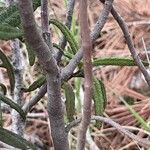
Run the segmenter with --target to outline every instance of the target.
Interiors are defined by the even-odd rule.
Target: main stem
[[[83,150],[85,146],[86,134],[87,129],[89,124],[90,124],[91,116],[91,110],[92,92],[92,65],[91,61],[92,47],[92,42],[90,36],[90,31],[88,23],[87,6],[87,0],[80,0],[79,14],[81,34],[81,39],[83,51],[84,70],[85,79],[84,80],[84,89],[85,89],[84,93],[84,97],[83,112],[82,119],[79,131],[77,145],[77,150]]]
[[[33,14],[33,10],[31,2],[31,0],[19,0],[18,3],[20,13],[23,27],[24,31],[24,35],[26,40],[28,43],[33,49],[37,55],[39,62],[43,68],[43,69],[46,73],[47,81],[48,104],[48,110],[51,127],[51,131],[54,147],[55,150],[67,150],[69,149],[67,137],[65,130],[64,121],[63,115],[64,116],[62,103],[61,98],[61,87],[60,70],[57,65],[57,63],[52,54],[52,47],[48,47],[48,46],[37,30],[35,20]]]

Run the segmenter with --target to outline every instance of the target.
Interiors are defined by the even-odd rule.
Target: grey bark
[[[43,39],[37,30],[33,14],[33,10],[32,5],[30,0],[19,0],[18,4],[19,10],[21,16],[22,24],[24,29],[25,35],[25,37],[28,43],[33,49],[36,53],[39,61],[47,75],[47,83],[48,103],[48,110],[50,123],[51,125],[52,135],[54,147],[57,150],[65,150],[69,149],[67,137],[65,132],[63,108],[61,98],[61,93],[60,88],[61,86],[60,71],[57,65],[57,63],[52,54],[51,51],[48,46]]]

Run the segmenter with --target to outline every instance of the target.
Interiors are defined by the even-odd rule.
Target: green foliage
[[[1,83],[0,84],[0,88],[1,86],[0,93],[3,93],[5,96],[7,92],[7,89],[5,85]]]
[[[23,37],[23,33],[22,29],[19,29],[21,25],[20,26],[21,22],[21,21],[18,9],[16,5],[12,5],[8,7],[6,7],[8,8],[4,7],[0,10],[0,39],[3,40],[9,40],[17,38],[19,38]],[[29,62],[31,66],[34,64],[35,60],[35,55],[32,49],[28,46],[27,47],[29,59]],[[33,9],[36,10],[36,8],[40,6],[40,0],[33,0]]]
[[[79,27],[76,23],[76,19],[77,21],[75,14],[76,13],[73,13],[72,20],[72,22],[71,31],[76,41],[79,41]]]
[[[23,88],[22,90],[25,92],[30,92],[36,90],[36,89],[41,87],[46,81],[46,77],[44,76],[40,76],[37,80],[32,83],[28,88]]]
[[[26,43],[26,48],[28,53],[28,57],[30,66],[33,66],[35,62],[36,57],[35,54],[34,50]]]
[[[36,150],[35,146],[31,143],[24,139],[20,136],[16,134],[1,127],[0,128],[0,141],[1,141],[16,148],[23,150],[32,149],[32,150]]]
[[[93,98],[94,102],[95,114],[96,115],[100,116],[104,114],[103,113],[105,109],[107,102],[106,93],[104,85],[101,80],[99,80],[95,77],[94,76],[93,91]],[[97,120],[96,125],[98,127],[100,127],[100,124]]]
[[[133,98],[129,96],[124,96],[124,100],[130,105],[134,105],[135,101],[134,98]]]
[[[72,59],[73,56],[74,55],[68,52],[64,52],[62,48],[58,45],[54,43],[53,42],[53,47],[57,49],[62,53],[63,53],[63,55],[69,59]]]
[[[73,89],[71,85],[67,83],[64,83],[63,86],[65,92],[66,102],[66,106],[67,118],[69,122],[73,121],[74,119],[74,117],[73,117],[75,113],[75,95]]]
[[[8,69],[7,70],[8,75],[11,89],[11,92],[13,92],[15,83],[15,79],[14,74],[13,67],[6,55],[5,55],[1,49],[0,50],[0,58],[3,64],[4,68]]]
[[[11,40],[9,39],[19,38],[23,36],[23,32],[19,29],[12,27],[8,25],[0,25],[0,39],[3,40]]]
[[[16,110],[25,121],[26,115],[19,105],[14,102],[10,99],[1,94],[0,95],[0,100],[7,104],[12,108]]]
[[[75,78],[74,85],[75,83],[75,87],[76,93],[75,91],[75,96],[77,100],[77,104],[76,108],[78,113],[81,112],[81,101],[80,94],[81,82],[81,78],[77,77],[79,78]]]
[[[6,8],[2,8],[4,9],[0,12],[0,24],[3,25],[7,25],[5,24],[12,26],[12,27],[16,27],[20,25],[21,22],[20,19],[19,13],[16,5],[11,6]]]
[[[70,46],[72,51],[70,51],[71,54],[75,54],[77,52],[78,48],[78,46],[73,36],[68,28],[62,23],[55,19],[50,19],[49,23],[54,25],[58,27],[61,31],[65,37],[68,42]]]
[[[134,61],[133,59],[127,58],[119,58],[115,57],[117,58],[110,57],[108,58],[99,58],[94,60],[93,63],[94,66],[106,65],[110,65],[125,66],[137,66]],[[142,61],[145,66],[148,66],[149,65],[148,62]]]
[[[12,27],[19,27],[19,26],[21,22],[19,13],[18,9],[16,5],[12,5],[12,6],[5,8],[3,8],[0,12],[0,24],[2,25],[6,25],[6,24],[11,26]],[[33,0],[33,6],[34,10],[38,7],[40,6],[40,0]]]

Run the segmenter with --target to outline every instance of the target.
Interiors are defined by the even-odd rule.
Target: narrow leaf
[[[49,23],[54,25],[58,27],[64,35],[69,44],[71,48],[72,52],[69,53],[75,54],[77,52],[78,48],[77,44],[73,36],[68,28],[62,23],[55,19],[50,19]]]
[[[81,100],[80,93],[81,83],[81,79],[79,76],[77,79],[76,77],[74,83],[75,81],[74,85],[75,83],[75,87],[76,93],[75,91],[75,96],[77,100],[77,104],[76,108],[78,113],[81,112]]]
[[[139,113],[135,111],[122,97],[120,97],[121,102],[122,101],[132,114],[142,126],[146,131],[150,132],[150,128],[149,124],[145,122],[143,118],[138,114]]]
[[[19,38],[23,36],[23,32],[21,30],[14,27],[13,27],[6,25],[0,25],[0,39],[3,40],[11,40],[9,39]]]
[[[99,80],[95,77],[94,76],[93,91],[93,96],[95,111],[95,115],[99,115],[99,116],[103,115],[103,113],[105,109],[107,102],[106,93],[104,85],[101,80]],[[100,127],[101,124],[98,122],[96,122],[96,126],[99,127]]]
[[[25,88],[21,89],[25,92],[28,92],[36,90],[36,89],[41,87],[46,81],[46,77],[44,76],[40,76],[37,80],[32,83],[28,88]]]
[[[14,74],[13,67],[10,62],[6,55],[5,55],[1,49],[0,50],[0,58],[3,63],[4,66],[7,70],[8,75],[11,88],[11,92],[13,92],[15,83],[15,79]]]
[[[36,150],[35,146],[31,143],[20,136],[16,134],[1,127],[0,128],[0,141],[1,141],[16,148],[18,148],[22,150],[33,149],[31,150]]]
[[[26,116],[26,115],[19,105],[14,102],[10,99],[1,94],[0,95],[0,100],[1,100],[5,103],[9,105],[9,106],[17,111],[24,120],[25,120]]]
[[[34,51],[26,42],[26,48],[28,53],[28,57],[30,66],[33,66],[34,65],[36,56]]]
[[[63,55],[69,59],[72,59],[73,56],[74,55],[68,52],[63,51],[63,49],[58,45],[54,43],[53,42],[53,47],[54,47],[60,51]]]
[[[7,89],[5,85],[1,83],[0,82],[0,87],[1,87],[0,91],[3,91],[0,93],[3,93],[3,95],[6,95],[7,91]]]
[[[67,83],[64,83],[63,87],[65,92],[66,102],[66,109],[68,121],[70,122],[74,120],[74,117],[73,117],[75,114],[75,95],[73,89],[71,85]]]
[[[108,58],[102,58],[96,59],[93,61],[93,65],[95,66],[106,65],[110,65],[125,66],[137,66],[134,61],[133,59],[127,58],[117,58],[112,57]],[[142,61],[145,66],[148,66],[148,62]]]

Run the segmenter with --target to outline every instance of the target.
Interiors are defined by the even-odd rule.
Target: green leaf
[[[94,76],[93,91],[93,98],[94,102],[95,114],[96,115],[100,116],[104,114],[103,113],[105,109],[107,102],[106,93],[104,85],[101,80],[99,80],[95,77]],[[96,122],[96,126],[99,127],[100,127],[101,124],[98,122]]]
[[[54,47],[59,50],[59,51],[63,53],[63,55],[69,59],[72,59],[73,57],[73,55],[72,54],[68,52],[64,52],[62,48],[58,45],[54,43],[53,42],[53,47]]]
[[[75,95],[73,89],[71,85],[67,83],[64,83],[63,87],[65,92],[66,102],[66,109],[68,121],[70,122],[74,120],[74,117],[73,117],[75,114]]]
[[[25,88],[21,89],[25,92],[28,92],[36,90],[36,89],[41,87],[46,81],[46,77],[44,76],[40,76],[37,80],[32,83],[28,88]]]
[[[26,42],[26,47],[28,54],[29,62],[30,66],[33,66],[34,65],[36,56],[34,51]]]
[[[36,150],[35,146],[31,143],[25,139],[20,136],[16,134],[1,127],[0,128],[0,141],[1,141],[16,148],[23,150],[32,149],[32,150]]]
[[[75,92],[76,90],[75,94],[77,101],[77,103],[76,108],[78,113],[82,112],[81,111],[81,99],[80,94],[81,82],[81,78],[79,77],[77,78],[75,78],[74,84],[75,88]]]
[[[131,107],[122,97],[119,97],[121,101],[122,101],[132,114],[142,126],[146,131],[150,132],[150,128],[149,124],[145,122],[143,118]]]
[[[5,85],[1,83],[0,82],[0,87],[1,87],[0,91],[2,91],[1,94],[2,92],[5,96],[7,92],[7,89]]]
[[[12,27],[8,25],[0,25],[0,39],[3,40],[8,40],[16,38],[19,38],[23,36],[23,32],[21,30],[14,27]]]
[[[12,5],[12,6],[5,8],[4,7],[2,11],[0,11],[0,24],[4,24],[2,25],[6,24],[9,25],[13,27],[19,27],[19,26],[21,22],[19,13],[18,9],[16,5]],[[40,6],[40,0],[33,0],[33,6],[34,10],[38,7]]]
[[[26,116],[25,112],[21,109],[21,107],[10,99],[1,94],[0,95],[0,100],[1,100],[5,103],[9,105],[9,106],[17,111],[24,120],[25,120]]]
[[[14,74],[13,67],[6,55],[5,55],[1,49],[0,50],[0,58],[3,63],[4,66],[7,70],[8,75],[11,88],[11,92],[13,92],[15,83],[15,79]]]
[[[19,25],[21,23],[19,13],[17,8],[16,5],[12,5],[12,6],[5,8],[0,12],[0,24],[8,24],[6,25],[10,24],[8,25],[15,27]]]
[[[133,59],[127,58],[119,58],[115,57],[117,58],[113,57],[109,57],[111,58],[99,58],[94,60],[93,63],[94,66],[106,65],[110,65],[125,66],[137,66],[134,61]],[[146,66],[150,65],[147,63],[149,62],[142,61],[142,63]]]
[[[55,19],[50,19],[49,23],[54,25],[58,27],[64,35],[70,46],[72,51],[69,53],[74,54],[77,52],[78,48],[78,46],[73,36],[68,28],[62,23]]]

